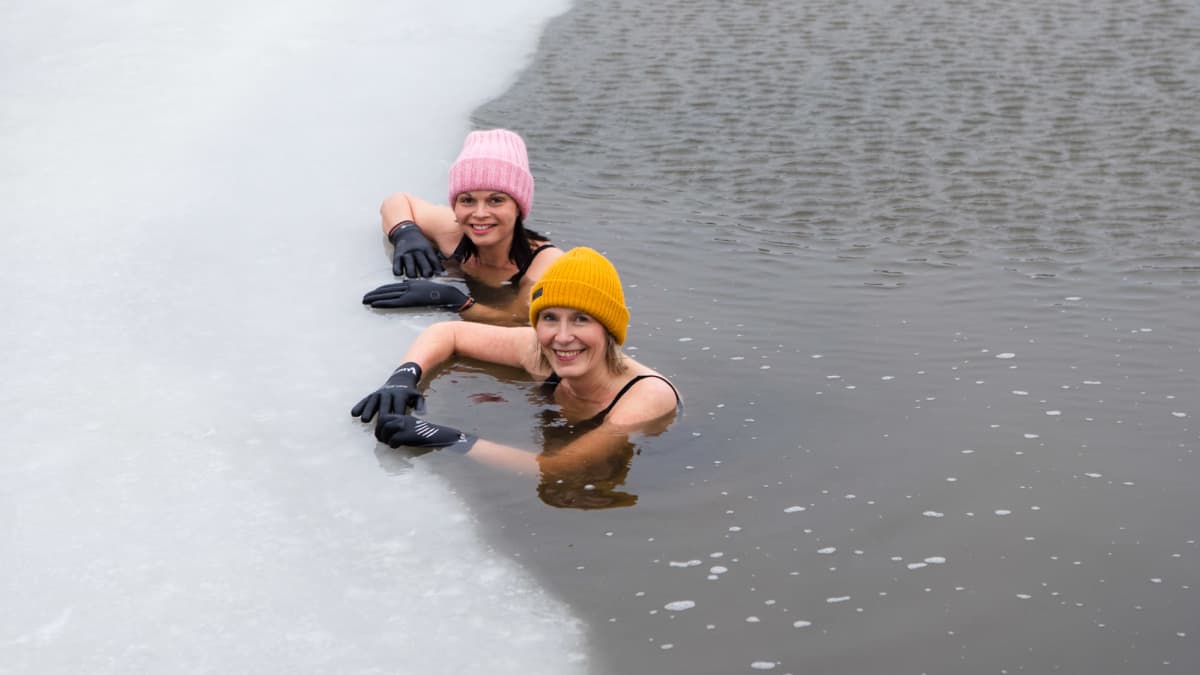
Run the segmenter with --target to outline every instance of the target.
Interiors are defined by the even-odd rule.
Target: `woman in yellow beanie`
[[[362,303],[378,309],[428,306],[456,310],[463,319],[508,325],[523,325],[524,303],[528,287],[563,252],[541,235],[525,226],[533,204],[534,180],[530,171],[525,143],[517,133],[504,129],[471,131],[449,173],[449,206],[428,202],[407,193],[397,193],[385,199],[380,208],[383,231],[393,245],[393,273],[407,280],[378,287],[363,296]],[[518,290],[516,298],[504,293],[489,293],[483,304],[456,286],[428,279],[443,271],[443,262],[453,265],[481,291],[506,287]]]
[[[621,353],[629,320],[619,276],[611,263],[595,250],[581,246],[559,257],[532,287],[530,294],[530,327],[506,327],[458,321],[436,323],[421,333],[409,348],[401,365],[383,387],[361,400],[350,413],[368,423],[378,414],[375,433],[378,440],[393,447],[448,448],[463,452],[483,462],[558,475],[599,463],[626,446],[629,432],[659,432],[675,418],[681,401],[673,385],[661,374]],[[555,420],[575,429],[567,446],[538,455],[496,443],[408,414],[424,412],[424,400],[417,386],[423,373],[457,356],[525,369],[533,377],[542,381],[562,420]]]

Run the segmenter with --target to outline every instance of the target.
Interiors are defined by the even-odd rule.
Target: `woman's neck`
[[[571,397],[581,403],[586,404],[604,405],[608,403],[616,389],[617,378],[608,372],[607,368],[601,368],[580,376],[568,377],[561,378],[561,383],[566,385],[567,391]]]
[[[486,267],[503,269],[511,265],[511,261],[509,257],[509,253],[511,246],[511,240],[506,241],[484,247],[477,246],[476,257],[480,266]]]

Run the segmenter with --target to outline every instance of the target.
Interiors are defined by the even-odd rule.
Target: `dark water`
[[[566,245],[591,245],[607,252],[622,272],[633,317],[629,343],[636,356],[672,377],[686,398],[685,415],[667,434],[643,441],[619,490],[638,498],[633,507],[588,511],[551,508],[538,499],[532,482],[438,454],[425,457],[460,486],[499,553],[517,557],[590,623],[596,673],[1194,673],[1200,666],[1200,497],[1196,497],[1200,367],[1200,4],[1178,1],[716,2],[712,0],[583,0],[550,25],[535,61],[506,95],[476,111],[476,125],[518,128],[528,140],[539,188],[531,225]],[[535,408],[495,404],[528,399],[531,386],[467,367],[434,382],[440,410],[502,440],[533,445],[538,438]]]

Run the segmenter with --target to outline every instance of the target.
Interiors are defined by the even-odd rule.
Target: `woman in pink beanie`
[[[386,198],[380,208],[383,231],[394,245],[393,274],[409,279],[379,287],[365,295],[362,303],[377,308],[436,306],[458,311],[464,319],[501,324],[522,324],[527,313],[528,288],[562,252],[541,235],[524,227],[533,202],[534,180],[530,172],[525,143],[517,133],[503,129],[471,131],[449,173],[449,206],[434,204],[402,192]],[[443,261],[455,265],[462,274],[487,287],[498,288],[509,284],[517,292],[503,307],[475,303],[475,299],[455,286],[426,279],[443,271]]]

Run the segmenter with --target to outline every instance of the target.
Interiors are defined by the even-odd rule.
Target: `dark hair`
[[[533,260],[532,242],[549,243],[548,239],[535,231],[528,229],[524,226],[522,215],[518,215],[514,227],[508,258],[517,266],[519,273],[523,274]],[[464,235],[451,256],[461,264],[478,254],[477,248],[471,238]]]

